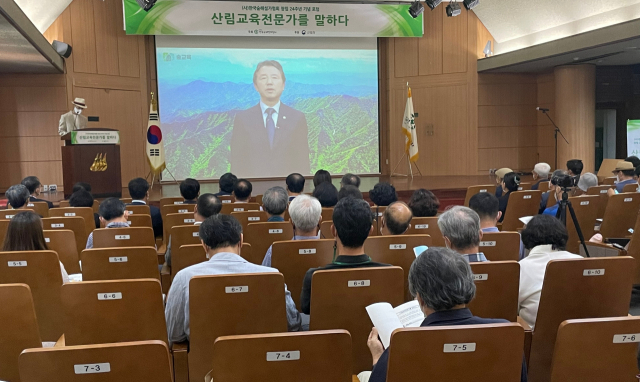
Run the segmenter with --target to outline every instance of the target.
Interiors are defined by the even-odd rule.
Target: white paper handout
[[[527,216],[519,218],[520,221],[526,225],[530,222],[529,221],[534,217],[532,216]]]
[[[366,309],[370,317],[373,324],[377,329],[384,348],[388,348],[390,342],[390,338],[393,331],[400,328],[415,327],[419,327],[425,317],[417,301],[413,300],[394,308],[388,303],[378,303],[367,306]]]

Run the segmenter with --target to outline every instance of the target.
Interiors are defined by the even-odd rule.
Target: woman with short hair
[[[520,261],[519,311],[519,315],[532,327],[535,325],[538,307],[545,273],[547,265],[551,260],[568,259],[581,259],[581,256],[565,251],[568,235],[566,228],[558,219],[549,215],[537,215],[531,219],[521,234],[522,241],[526,249],[530,251],[528,256]]]
[[[519,176],[514,172],[510,172],[505,175],[502,181],[502,188],[505,192],[499,199],[499,209],[502,214],[500,220],[501,223],[504,219],[510,195],[513,192],[518,191],[519,186],[521,181]]]

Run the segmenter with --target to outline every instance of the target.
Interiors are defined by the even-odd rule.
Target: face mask
[[[620,175],[619,172],[616,176],[618,182],[622,181],[620,179]]]
[[[74,107],[74,113],[80,115],[82,113],[82,109],[78,107]]]

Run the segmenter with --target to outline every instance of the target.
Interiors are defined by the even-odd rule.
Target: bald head
[[[383,235],[400,235],[405,233],[410,226],[412,215],[411,209],[404,202],[399,201],[392,203],[388,206],[383,214],[381,231]]]

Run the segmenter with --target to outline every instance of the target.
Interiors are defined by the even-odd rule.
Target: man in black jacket
[[[466,306],[474,297],[476,289],[471,269],[467,261],[452,250],[441,247],[433,247],[420,254],[410,268],[408,279],[410,292],[417,300],[426,317],[420,327],[441,326],[474,325],[485,324],[508,323],[505,319],[487,319],[474,316]],[[387,368],[389,360],[389,348],[385,349],[379,339],[377,329],[373,328],[367,343],[372,354],[373,362],[373,369],[368,382],[386,382]],[[527,382],[526,365],[523,358],[521,377],[521,382]],[[361,380],[366,379],[365,372],[358,376]]]
[[[149,183],[143,178],[135,178],[129,182],[128,187],[129,193],[133,202],[127,205],[147,205],[149,194]],[[149,205],[151,218],[152,218],[152,225],[155,237],[161,237],[163,234],[163,225],[162,216],[159,208]]]
[[[369,204],[362,199],[350,198],[344,198],[338,202],[334,209],[332,231],[336,242],[334,249],[338,255],[333,262],[323,267],[309,269],[304,278],[300,302],[302,312],[310,315],[311,293],[311,284],[313,273],[319,270],[351,268],[391,266],[387,264],[373,262],[364,252],[364,242],[373,231],[373,217]]]
[[[37,198],[40,194],[42,185],[38,178],[35,176],[28,176],[22,180],[21,184],[25,186],[28,190],[30,194],[29,202],[46,202],[49,208],[54,208],[53,203],[49,201]]]

